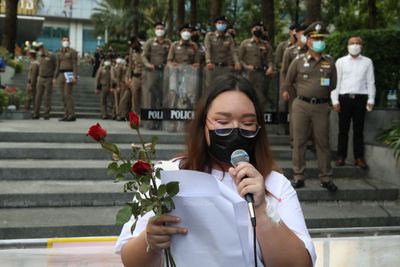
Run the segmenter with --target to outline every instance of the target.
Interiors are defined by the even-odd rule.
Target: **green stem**
[[[145,144],[144,140],[140,132],[139,128],[136,130],[140,141],[143,149],[146,156],[147,161],[150,163],[151,161],[151,159],[147,152],[145,145]]]

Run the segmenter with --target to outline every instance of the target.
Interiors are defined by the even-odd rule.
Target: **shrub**
[[[398,50],[398,45],[400,42],[400,30],[385,29],[367,30],[360,30],[348,32],[333,32],[327,39],[327,52],[336,59],[347,54],[347,42],[349,37],[354,36],[360,36],[363,40],[363,54],[372,59],[374,66],[375,78],[377,91],[376,96],[376,106],[386,106],[386,98],[388,90],[397,88],[400,78],[400,54]]]
[[[384,131],[377,137],[377,141],[380,143],[387,145],[391,148],[393,149],[393,154],[397,162],[400,162],[400,121],[393,123],[392,127]]]

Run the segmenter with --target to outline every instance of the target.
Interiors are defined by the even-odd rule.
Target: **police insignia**
[[[315,26],[315,29],[316,31],[320,31],[322,27],[320,26],[322,25],[318,24]]]

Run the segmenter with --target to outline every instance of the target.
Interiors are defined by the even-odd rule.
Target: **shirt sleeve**
[[[212,63],[211,60],[211,45],[210,34],[212,33],[208,33],[205,38],[204,40],[205,50],[205,58],[206,64]]]
[[[280,184],[278,203],[276,207],[276,210],[287,227],[292,230],[297,237],[303,241],[304,245],[308,252],[312,260],[313,266],[315,266],[316,258],[316,253],[314,245],[308,231],[298,197],[296,192],[291,185],[289,181],[286,177],[281,174],[275,173],[274,178],[275,182]]]
[[[331,91],[331,100],[333,105],[335,105],[339,104],[339,97],[340,89],[342,78],[342,71],[341,64],[342,60],[340,59],[338,59],[335,64],[336,67],[337,79],[336,85],[335,89]]]
[[[373,61],[369,59],[368,65],[367,76],[367,83],[368,99],[367,103],[370,104],[374,104],[375,102],[375,97],[376,91],[374,74]]]

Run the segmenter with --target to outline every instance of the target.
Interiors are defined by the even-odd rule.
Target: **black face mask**
[[[255,37],[260,38],[262,35],[262,31],[260,30],[255,30],[253,33]]]
[[[191,36],[191,40],[194,42],[198,42],[199,40],[199,35],[196,34]]]
[[[238,128],[234,128],[231,134],[227,136],[220,136],[216,134],[214,130],[209,130],[210,141],[210,145],[208,148],[209,153],[215,158],[220,161],[224,163],[230,164],[231,155],[234,151],[238,149],[242,149],[246,151],[250,158],[250,163],[255,164],[255,144],[258,136],[251,138],[246,138],[242,136]]]

